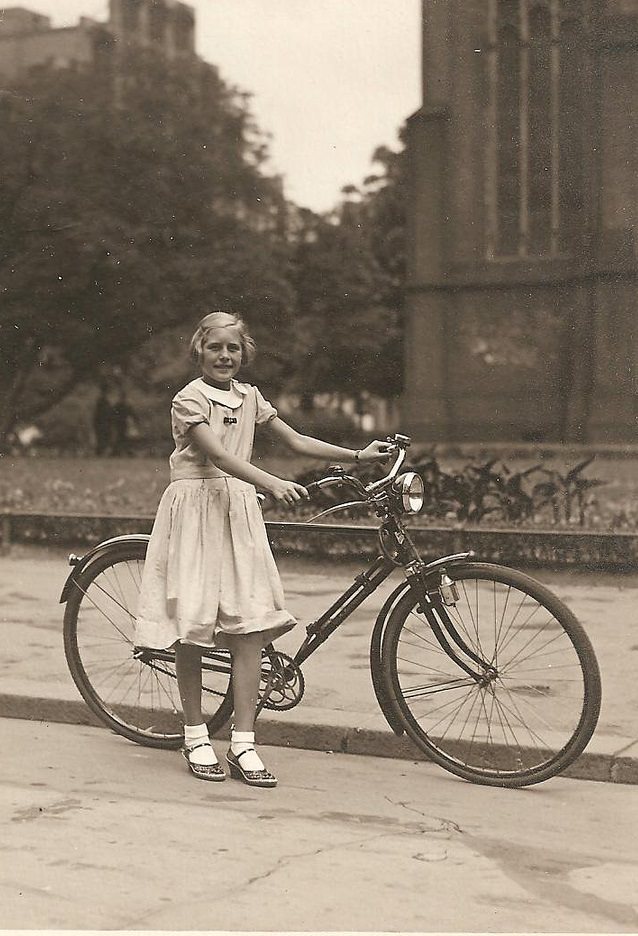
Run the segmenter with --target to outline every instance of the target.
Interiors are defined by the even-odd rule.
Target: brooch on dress
[[[226,425],[237,424],[238,421],[236,417],[225,416],[223,420],[223,424]]]

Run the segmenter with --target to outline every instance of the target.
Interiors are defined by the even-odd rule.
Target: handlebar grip
[[[336,477],[334,478],[322,478],[305,485],[304,486],[310,495],[320,491],[325,487],[332,485],[339,485],[343,483],[341,477]]]

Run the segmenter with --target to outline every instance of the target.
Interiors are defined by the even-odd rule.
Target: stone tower
[[[4,7],[0,16],[0,78],[11,78],[28,68],[40,65],[51,65],[63,68],[96,63],[100,56],[116,53],[118,49],[134,50],[141,48],[151,48],[170,60],[195,57],[195,18],[193,9],[187,4],[173,0],[109,0],[109,20],[103,23],[83,16],[75,27],[53,28],[49,17],[18,7]]]
[[[410,198],[406,364],[404,423],[418,440],[497,440],[637,442],[638,295],[637,291],[638,157],[638,0],[423,0],[423,106],[408,122],[408,150]]]
[[[118,40],[129,45],[159,47],[166,58],[173,58],[178,55],[195,55],[195,18],[193,8],[176,0],[110,0],[110,11],[109,26]]]

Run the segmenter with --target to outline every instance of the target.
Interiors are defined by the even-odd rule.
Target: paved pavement
[[[638,841],[635,834],[637,806],[632,786],[558,779],[526,790],[502,790],[467,784],[430,764],[265,747],[264,756],[281,781],[276,790],[255,790],[230,779],[218,785],[192,779],[179,754],[138,747],[100,729],[0,718],[0,741],[4,755],[0,764],[0,916],[2,928],[44,930],[251,931],[613,933],[637,932]]]
[[[66,552],[35,547],[14,546],[9,554],[0,557],[0,619],[3,630],[3,650],[0,660],[0,716],[40,719],[47,722],[92,723],[69,675],[62,647],[62,614],[59,595],[68,571]],[[394,737],[379,710],[370,682],[368,660],[369,634],[380,605],[401,576],[398,572],[305,663],[306,693],[300,705],[288,713],[265,713],[259,718],[261,743],[405,758],[414,758],[414,749],[408,741]],[[603,705],[599,725],[589,747],[569,771],[569,776],[638,784],[638,678],[638,576],[569,573],[533,572],[570,605],[587,629],[600,663],[603,682]],[[348,563],[280,562],[289,609],[305,624],[322,610],[351,582],[358,569]],[[297,647],[303,632],[286,636],[279,644],[284,651]]]

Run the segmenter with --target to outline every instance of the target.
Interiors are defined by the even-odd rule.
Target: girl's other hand
[[[386,442],[375,440],[359,452],[359,457],[358,461],[362,462],[365,461],[369,462],[384,461],[391,457],[396,451],[396,445]]]
[[[273,499],[278,503],[292,505],[299,501],[309,498],[309,494],[305,487],[293,481],[278,479],[273,479],[273,483],[270,486],[268,492]]]

